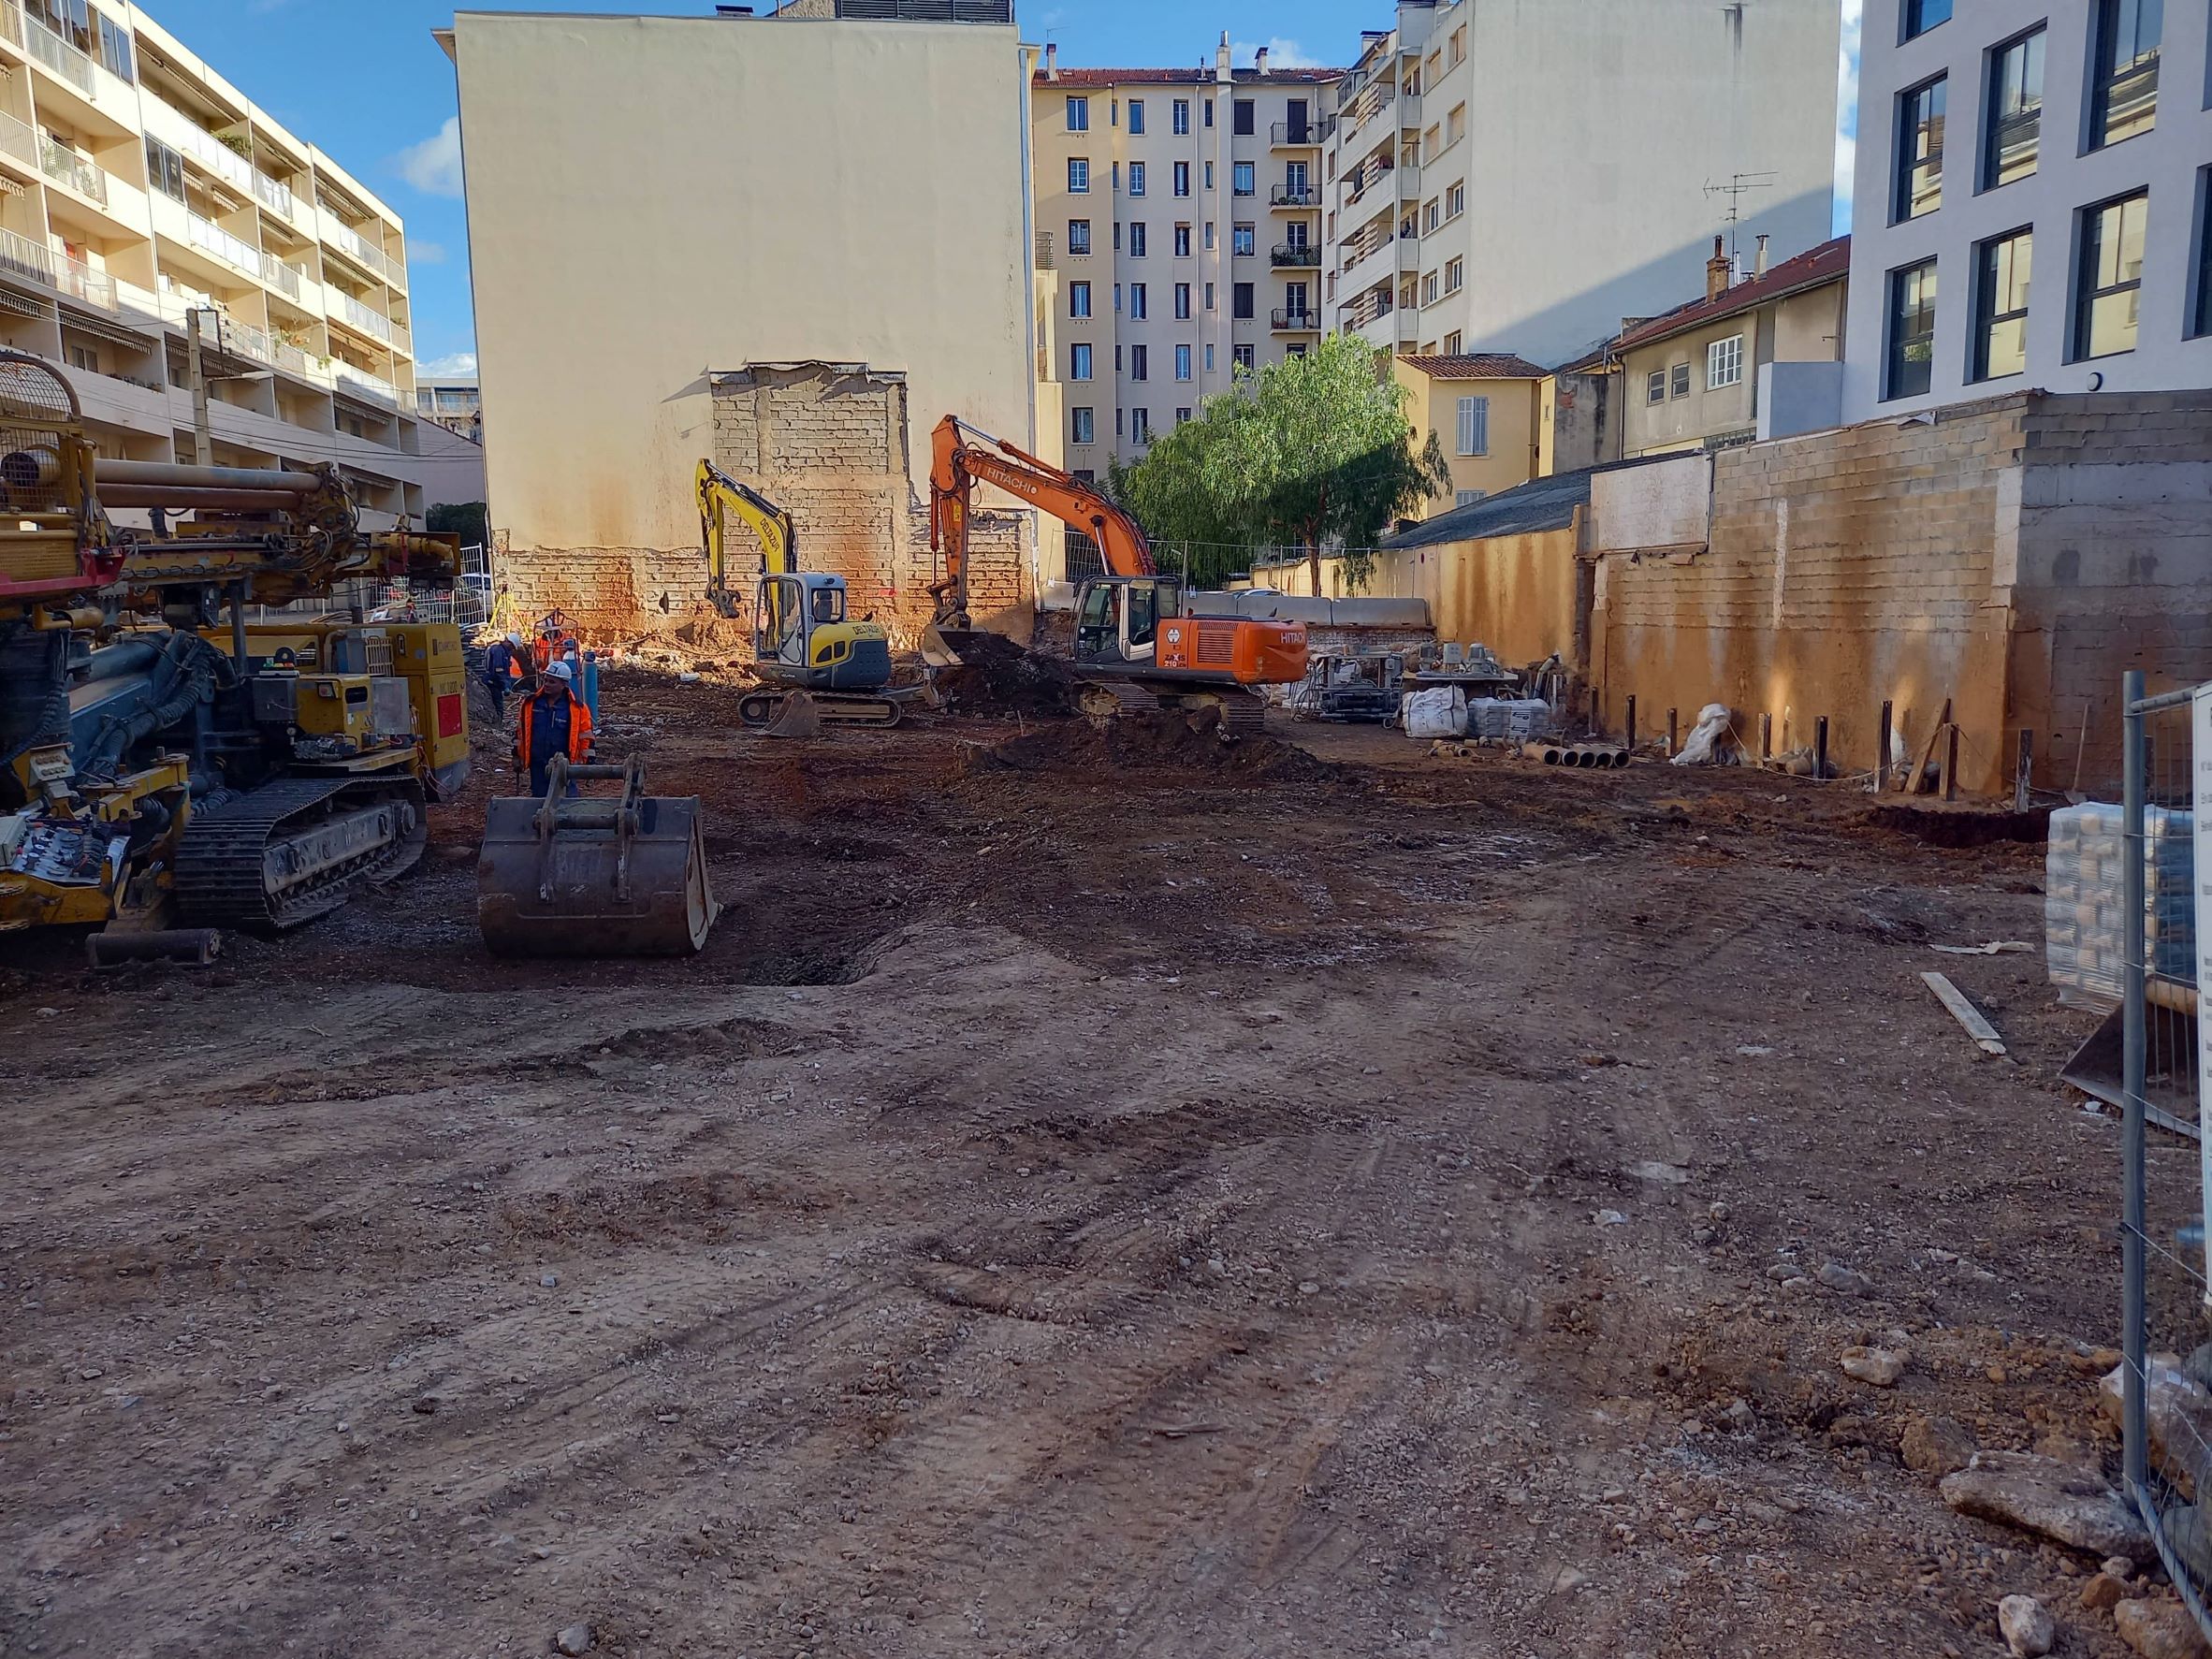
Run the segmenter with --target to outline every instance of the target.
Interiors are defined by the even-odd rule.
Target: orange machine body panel
[[[1159,670],[1227,677],[1241,685],[1292,684],[1305,679],[1308,661],[1306,632],[1302,623],[1226,618],[1185,616],[1164,618],[1159,626],[1156,662]]]

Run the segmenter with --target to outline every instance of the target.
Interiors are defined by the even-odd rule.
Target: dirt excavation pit
[[[2116,1126],[2050,1081],[2094,1018],[2055,1009],[2038,954],[1937,955],[1931,946],[2038,938],[2040,850],[2017,844],[1946,849],[1875,826],[1841,785],[1651,765],[1567,777],[1522,763],[1436,758],[1392,733],[1284,723],[1232,745],[1176,727],[944,719],[779,744],[738,726],[734,687],[620,672],[604,699],[609,753],[644,752],[654,790],[701,797],[723,921],[692,961],[494,963],[475,939],[473,840],[487,794],[513,787],[487,734],[470,799],[437,809],[432,855],[391,890],[278,941],[241,940],[216,971],[109,975],[0,943],[0,1041],[15,1064],[0,1224],[0,1651],[152,1659],[536,1654],[565,1645],[612,1659],[808,1653],[817,1659],[1780,1655],[1997,1653],[2001,1597],[2041,1599],[2069,1659],[2122,1659],[2113,1616],[2081,1600],[2098,1562],[1944,1506],[1930,1472],[1975,1449],[2056,1456],[2109,1479],[2117,1455],[2097,1392],[2115,1317]],[[2003,1033],[2012,1060],[1985,1061],[1918,978],[1946,972]]]

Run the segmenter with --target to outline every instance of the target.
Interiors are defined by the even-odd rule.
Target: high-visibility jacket
[[[521,703],[517,721],[516,756],[518,768],[527,771],[535,761],[551,757],[533,754],[533,735],[541,704],[566,704],[566,735],[565,751],[572,764],[582,764],[589,758],[592,741],[592,722],[589,708],[560,681],[547,681]],[[557,730],[560,718],[557,707],[551,711]]]

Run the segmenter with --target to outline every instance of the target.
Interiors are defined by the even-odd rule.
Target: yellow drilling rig
[[[73,388],[51,363],[0,350],[0,934],[47,925],[95,926],[94,960],[211,953],[217,928],[286,929],[411,866],[426,843],[426,804],[457,794],[468,777],[466,673],[458,632],[449,624],[374,624],[304,615],[250,625],[246,608],[326,600],[357,576],[451,586],[459,561],[452,538],[366,532],[337,469],[264,470],[113,460],[95,455]],[[119,525],[109,515],[136,509],[147,526]]]

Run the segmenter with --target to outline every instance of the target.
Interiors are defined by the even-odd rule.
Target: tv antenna
[[[1741,197],[1749,192],[1771,187],[1778,175],[1775,171],[1732,173],[1725,183],[1707,182],[1703,187],[1706,197],[1725,196],[1729,203],[1722,220],[1728,229],[1730,257],[1735,255],[1735,227],[1741,220]]]

